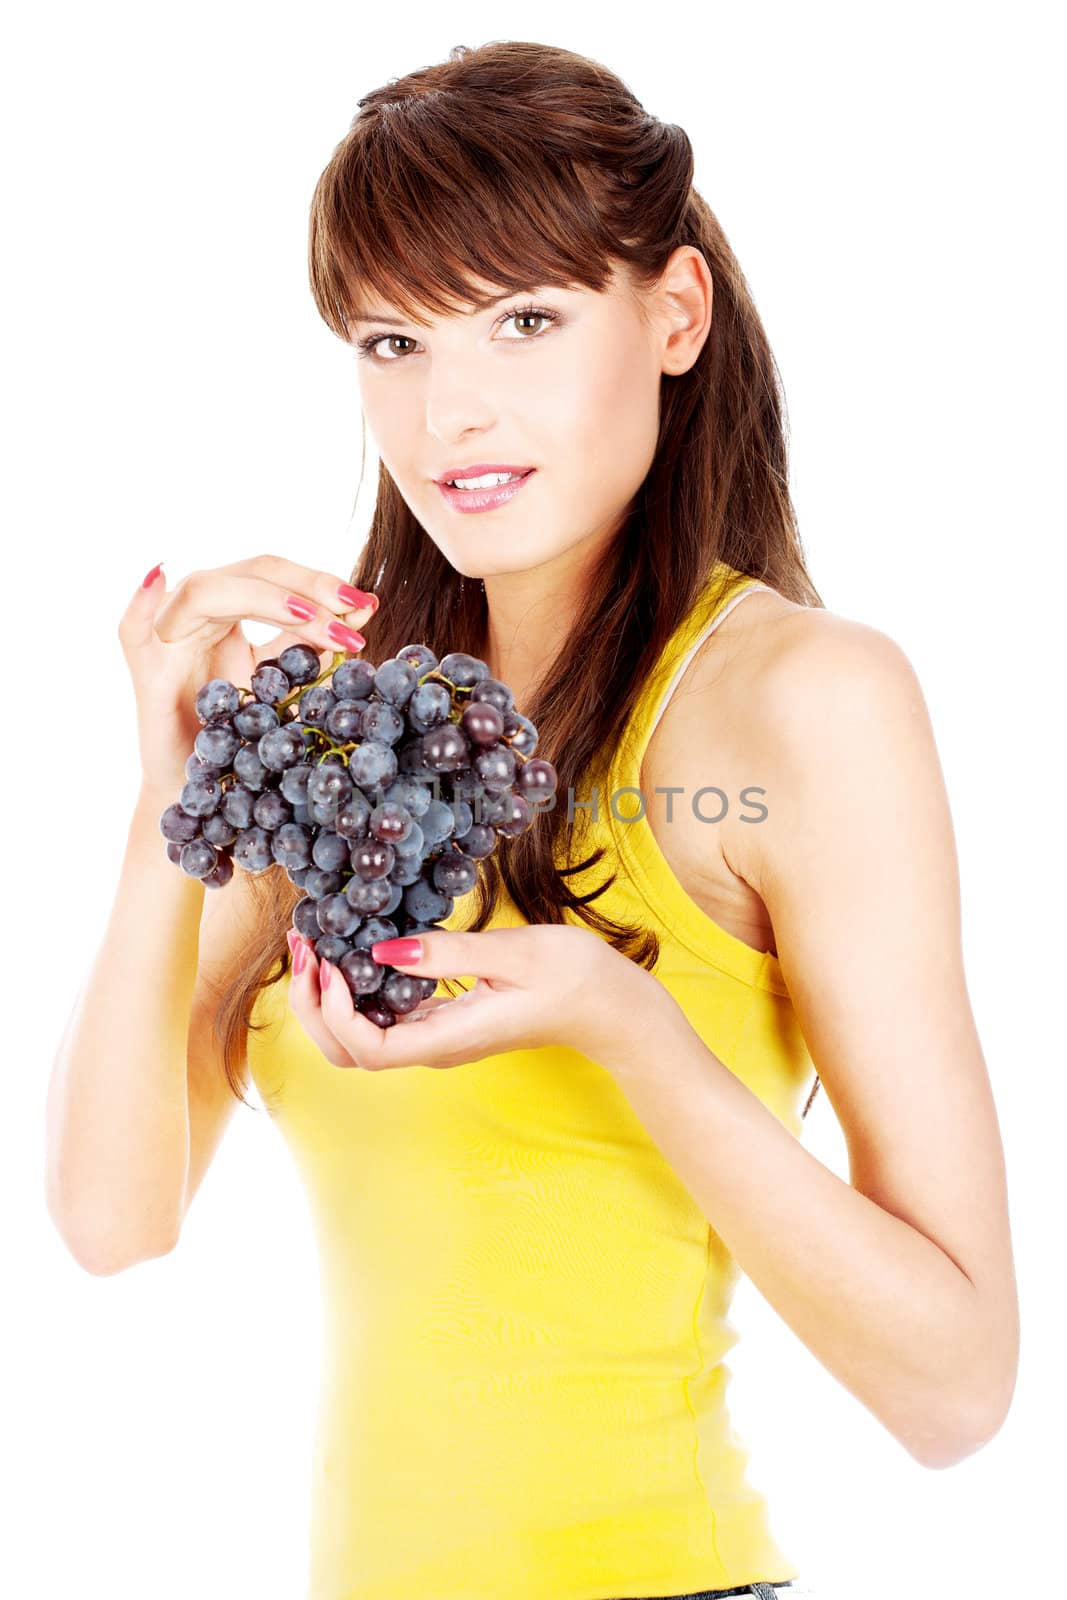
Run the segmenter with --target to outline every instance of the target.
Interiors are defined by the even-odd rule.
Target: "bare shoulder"
[[[890,826],[890,813],[908,794],[913,815],[920,815],[946,860],[952,857],[954,844],[940,761],[928,709],[914,666],[900,644],[879,628],[818,608],[802,608],[779,619],[762,649],[746,653],[729,685],[738,717],[744,705],[742,744],[745,759],[765,789],[768,814],[761,828],[735,826],[724,833],[724,852],[730,868],[754,889],[772,917],[783,878],[795,873],[803,855],[815,851],[823,820],[831,816],[857,834],[881,811],[883,825]]]
[[[735,604],[694,654],[651,738],[643,769],[642,787],[648,798],[649,820],[665,857],[693,899],[720,924],[756,948],[777,951],[777,934],[761,888],[769,825],[777,820],[776,840],[792,825],[792,803],[842,761],[854,762],[875,701],[922,706],[920,693],[904,651],[880,630],[823,609],[796,604],[774,590],[752,591]],[[722,793],[723,816],[711,827],[687,805],[668,812],[656,789],[661,785],[695,793],[711,784]],[[754,826],[753,806],[769,808],[762,827]],[[868,744],[868,763],[877,765],[877,750]]]

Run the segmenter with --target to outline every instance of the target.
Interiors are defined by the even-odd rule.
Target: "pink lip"
[[[438,488],[450,506],[462,512],[478,512],[490,510],[502,505],[516,496],[534,474],[535,469],[527,469],[523,477],[497,487],[480,490],[462,490],[454,488],[446,482],[438,481]],[[524,469],[504,468],[483,468],[479,471],[513,471]],[[459,476],[476,476],[480,473],[468,469]]]
[[[480,476],[489,473],[527,473],[533,469],[512,464],[482,464],[448,467],[435,482],[443,483],[456,478],[467,478]]]

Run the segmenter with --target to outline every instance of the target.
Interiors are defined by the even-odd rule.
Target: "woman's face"
[[[352,342],[377,341],[357,362],[364,417],[379,454],[411,511],[453,567],[467,577],[481,577],[536,568],[583,544],[599,544],[612,534],[652,463],[658,434],[660,385],[666,338],[662,322],[642,311],[653,304],[617,274],[606,291],[546,288],[512,294],[487,310],[439,317],[428,328],[402,319],[392,307],[375,304],[360,309],[386,312],[391,321],[372,317],[352,325]],[[434,480],[481,462],[535,470],[522,489],[503,504],[477,513],[452,506]],[[526,306],[546,315],[520,314]]]

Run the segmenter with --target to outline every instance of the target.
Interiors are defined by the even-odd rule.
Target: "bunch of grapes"
[[[293,928],[343,973],[356,1007],[383,1028],[433,994],[437,982],[380,964],[370,954],[374,942],[428,932],[450,916],[455,899],[475,888],[479,860],[531,825],[536,810],[555,794],[558,775],[549,761],[533,758],[538,736],[534,724],[514,708],[512,691],[479,658],[457,651],[438,659],[425,644],[409,644],[378,666],[337,653],[325,673],[312,647],[298,643],[258,665],[248,690],[214,678],[197,693],[195,708],[202,726],[186,764],[187,784],[159,820],[169,859],[209,888],[222,888],[231,880],[235,865],[255,875],[280,864],[305,894],[293,911]]]

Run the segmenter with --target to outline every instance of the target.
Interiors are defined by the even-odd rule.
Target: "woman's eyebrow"
[[[400,319],[383,312],[371,311],[352,316],[350,320],[355,324],[365,324],[371,322],[382,323],[401,327],[406,319]],[[469,316],[483,309],[490,309],[506,300],[511,299],[513,294],[534,293],[534,289],[530,288],[506,293],[488,302],[483,306],[475,307],[474,311],[463,313]]]

